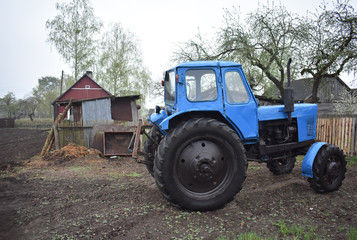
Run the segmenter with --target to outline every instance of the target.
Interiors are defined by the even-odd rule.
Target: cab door
[[[225,67],[221,69],[221,76],[223,84],[224,111],[226,116],[236,128],[240,134],[241,140],[250,141],[255,141],[258,137],[257,103],[254,96],[248,83],[241,67]]]

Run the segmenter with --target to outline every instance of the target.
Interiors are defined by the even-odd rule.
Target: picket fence
[[[316,139],[321,141],[330,143],[335,145],[342,149],[347,156],[357,156],[356,125],[356,117],[341,117],[335,116],[337,117],[319,117],[317,120],[317,134]]]

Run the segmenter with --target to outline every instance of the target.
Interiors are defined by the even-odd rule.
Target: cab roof
[[[176,68],[186,67],[190,68],[193,67],[234,67],[241,66],[241,64],[235,62],[227,61],[194,61],[190,62],[187,62],[181,63],[175,67],[170,69],[169,71],[170,71]]]

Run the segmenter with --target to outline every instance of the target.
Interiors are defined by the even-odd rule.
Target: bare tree
[[[343,72],[356,71],[357,61],[357,15],[354,9],[347,0],[337,0],[332,9],[328,8],[326,4],[315,14],[302,17],[287,11],[283,6],[265,6],[249,14],[246,21],[242,21],[236,9],[226,11],[225,18],[226,23],[215,42],[216,48],[212,48],[213,44],[208,44],[207,40],[199,34],[195,39],[183,44],[175,54],[175,60],[203,60],[222,59],[240,62],[244,67],[248,79],[253,89],[260,85],[266,90],[271,86],[265,79],[274,84],[283,98],[283,89],[286,78],[285,67],[289,58],[293,58],[292,73],[293,79],[298,77],[298,73],[312,76],[313,80],[311,101],[316,103],[319,86],[325,77],[337,77]]]
[[[289,12],[282,6],[269,7],[265,6],[251,13],[250,13],[246,21],[242,21],[239,13],[235,8],[231,11],[227,10],[224,17],[226,23],[221,30],[216,41],[216,48],[211,47],[199,33],[195,40],[191,40],[184,44],[175,55],[175,59],[182,60],[207,60],[218,59],[231,60],[239,62],[244,66],[247,77],[253,89],[257,91],[261,90],[257,86],[264,88],[268,86],[267,79],[274,83],[278,89],[282,98],[284,93],[285,69],[286,64],[289,58],[298,54],[298,35],[301,30],[299,17]]]
[[[357,97],[356,93],[352,93],[344,89],[340,94],[340,99],[333,104],[336,111],[337,112],[341,114],[357,114]]]
[[[301,74],[310,74],[313,78],[312,94],[311,101],[316,103],[318,100],[317,95],[319,86],[325,77],[336,77],[345,71],[351,71],[356,69],[357,53],[357,14],[353,7],[349,4],[349,1],[336,1],[334,9],[328,9],[327,5],[323,5],[320,11],[313,15],[314,18],[306,20],[307,27],[305,31],[304,38],[301,48],[304,49],[301,69]]]

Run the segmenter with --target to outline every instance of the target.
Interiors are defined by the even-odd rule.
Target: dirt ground
[[[0,179],[0,239],[257,239],[257,235],[265,239],[348,239],[348,233],[357,228],[357,165],[349,167],[342,187],[336,192],[321,195],[314,192],[300,172],[301,162],[296,166],[291,174],[282,176],[275,176],[263,164],[251,163],[248,170],[248,175],[242,191],[238,194],[235,200],[222,209],[210,212],[187,212],[171,206],[161,195],[153,179],[143,166],[134,162],[130,159],[106,159],[99,157],[97,152],[90,152],[84,149],[78,152],[75,158],[68,157],[70,153],[56,152],[44,159],[37,156],[40,152],[46,136],[43,131],[36,131],[13,129],[0,129],[0,156],[2,169]]]

